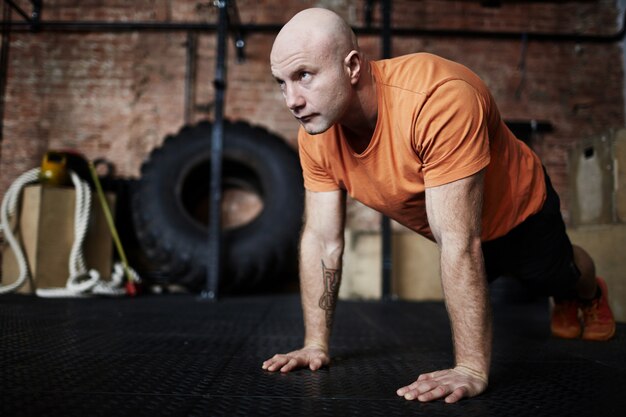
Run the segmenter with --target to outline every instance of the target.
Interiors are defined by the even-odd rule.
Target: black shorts
[[[518,279],[532,291],[539,294],[554,296],[560,298],[574,298],[576,294],[575,287],[580,277],[580,273],[573,260],[573,250],[572,245],[566,233],[565,225],[560,210],[560,200],[552,185],[547,173],[545,177],[547,194],[545,203],[539,212],[531,216],[504,236],[482,244],[483,252],[488,279],[490,282],[501,276],[511,276]]]

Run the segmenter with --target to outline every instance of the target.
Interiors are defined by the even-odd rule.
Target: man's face
[[[271,55],[271,69],[274,77],[281,88],[287,107],[309,134],[318,134],[324,132],[334,124],[340,122],[348,106],[352,90],[350,80],[342,59],[332,50],[323,46],[298,48],[293,45],[275,45]]]

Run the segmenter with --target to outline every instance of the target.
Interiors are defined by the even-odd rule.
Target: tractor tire
[[[241,122],[224,122],[224,134],[222,168],[222,271],[220,275],[220,291],[228,293],[248,293],[266,290],[287,279],[297,276],[297,248],[303,213],[304,195],[301,170],[297,153],[280,138],[263,129]],[[168,136],[161,147],[155,149],[141,167],[141,176],[133,193],[132,210],[138,241],[148,261],[158,267],[159,284],[178,284],[196,293],[205,285],[209,258],[208,223],[212,125],[208,122],[201,122],[194,126],[186,126],[175,135]]]

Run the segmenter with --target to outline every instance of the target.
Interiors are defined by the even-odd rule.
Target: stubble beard
[[[325,132],[333,125],[326,122],[322,124],[309,125],[308,127],[306,124],[302,123],[301,124],[306,132],[311,135],[317,135]]]

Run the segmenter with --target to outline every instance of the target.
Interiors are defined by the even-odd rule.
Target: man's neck
[[[348,111],[349,116],[341,125],[345,136],[349,144],[356,153],[362,153],[368,146],[374,133],[376,127],[378,115],[378,104],[376,80],[369,67],[368,70],[364,75],[368,77],[361,80],[362,84],[358,87],[355,104]]]

